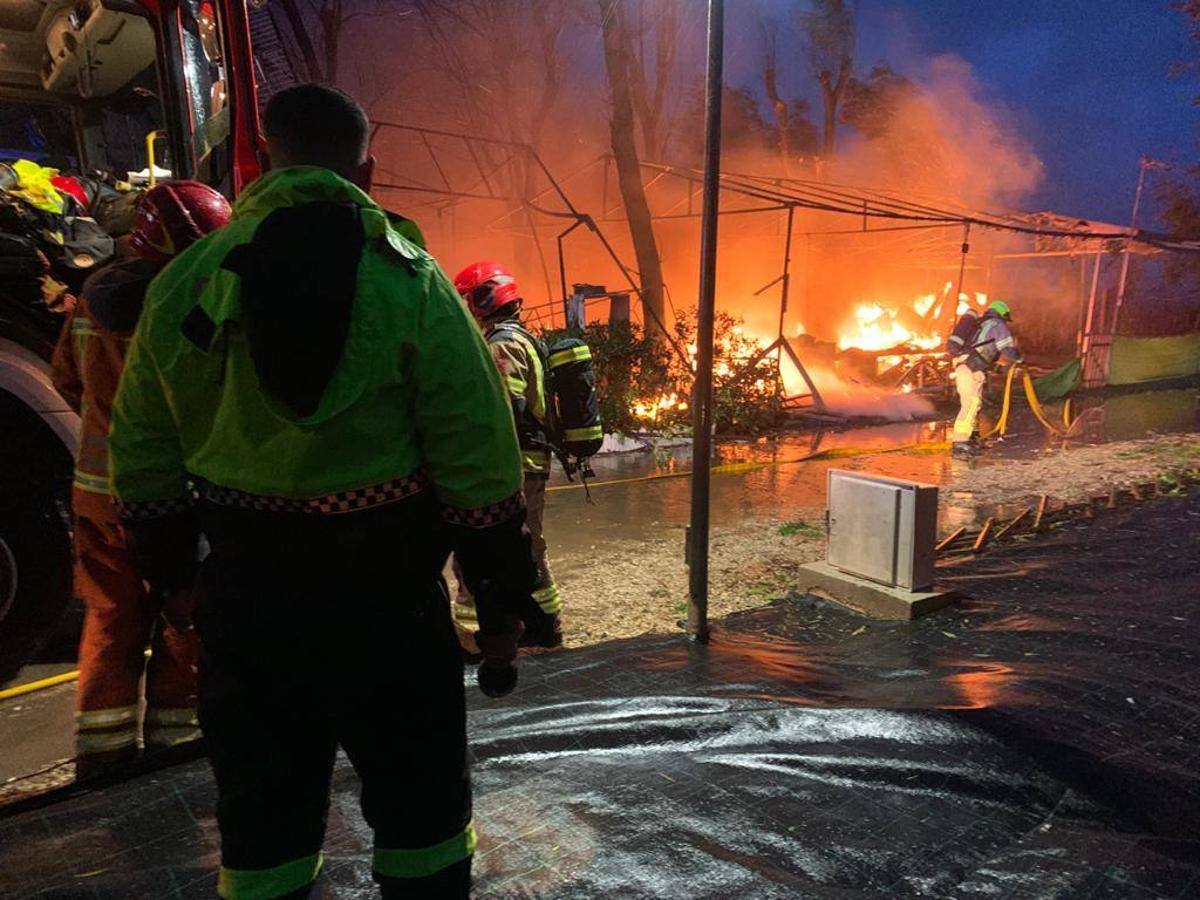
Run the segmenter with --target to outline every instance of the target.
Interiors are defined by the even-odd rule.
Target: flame
[[[858,349],[868,351],[877,351],[903,347],[926,351],[938,349],[942,343],[939,322],[943,302],[953,289],[948,281],[943,287],[941,301],[935,293],[920,295],[906,304],[886,306],[878,300],[858,304],[854,307],[851,321],[837,337],[838,350]],[[973,305],[984,306],[987,302],[987,294],[977,291],[973,297],[964,292],[959,294],[956,315],[960,315]]]
[[[665,393],[656,398],[646,399],[634,401],[631,407],[631,411],[634,417],[647,422],[656,422],[663,412],[674,409],[684,411],[688,409],[688,404],[675,393]]]
[[[945,282],[940,291],[918,295],[910,300],[892,304],[879,299],[860,303],[853,308],[850,320],[836,338],[837,350],[893,351],[876,355],[876,372],[881,375],[899,366],[910,366],[943,347],[941,310],[954,296],[952,282]],[[911,392],[911,385],[882,393],[875,387],[846,378],[833,369],[822,369],[806,358],[805,363],[823,395],[830,393],[849,403],[860,405],[867,400],[882,409],[893,400]],[[765,336],[739,323],[715,347],[713,370],[715,377],[724,378],[740,371],[752,358],[754,348],[764,349],[775,340],[775,335]],[[639,398],[631,403],[630,409],[634,418],[650,424],[658,423],[668,412],[688,410],[688,404],[678,392],[665,392],[657,396]],[[785,364],[780,367],[784,393],[791,397],[808,394],[808,386],[793,365]],[[972,306],[984,307],[988,300],[986,293],[958,294],[956,310],[959,315]],[[697,353],[696,344],[689,344],[686,348],[694,369]],[[793,326],[796,337],[809,333],[801,323]],[[767,387],[766,380],[758,379],[753,384],[760,391]]]

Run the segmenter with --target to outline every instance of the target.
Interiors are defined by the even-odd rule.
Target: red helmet
[[[522,301],[515,277],[506,267],[496,262],[482,261],[468,266],[460,271],[454,280],[454,287],[463,298],[472,314],[479,320],[487,319],[514,303],[518,309]]]
[[[166,263],[197,240],[227,224],[231,216],[231,208],[225,197],[209,186],[196,181],[175,181],[156,186],[145,193],[139,202],[131,235],[131,246],[138,255],[144,258]]]

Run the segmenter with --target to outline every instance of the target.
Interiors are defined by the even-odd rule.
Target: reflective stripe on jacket
[[[524,469],[527,474],[549,474],[552,456],[546,446],[548,438],[548,398],[542,353],[515,316],[490,325],[487,331],[486,338],[493,357],[505,381],[512,403]]]
[[[1005,321],[998,316],[988,315],[984,317],[976,336],[973,346],[974,353],[981,361],[977,363],[971,358],[967,364],[977,371],[982,371],[994,365],[1000,357],[1011,362],[1021,358],[1013,336]]]
[[[74,310],[65,324],[52,359],[52,379],[58,391],[81,418],[81,438],[75,465],[75,487],[92,493],[110,494],[109,444],[108,439],[112,406],[121,375],[130,338],[144,299],[146,288],[160,267],[140,259],[132,259],[105,266],[87,279]]]

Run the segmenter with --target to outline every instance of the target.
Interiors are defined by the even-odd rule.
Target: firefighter
[[[538,575],[532,598],[543,613],[522,635],[522,645],[550,648],[560,647],[563,641],[560,617],[562,603],[558,586],[550,570],[544,531],[544,515],[546,488],[551,466],[550,425],[550,403],[546,380],[545,355],[537,339],[522,326],[520,314],[523,301],[514,275],[502,264],[484,261],[467,266],[455,276],[454,285],[480,326],[509,392],[521,450],[527,518]],[[469,596],[460,595],[455,608],[471,605]]]
[[[108,435],[111,410],[130,337],[139,318],[149,284],[177,252],[229,221],[230,207],[222,194],[197,182],[176,182],[151,189],[139,204],[127,255],[90,276],[55,348],[52,373],[56,388],[81,416],[82,430],[72,492],[75,548],[75,587],[86,609],[79,655],[76,725],[77,777],[84,777],[106,764],[126,761],[138,753],[139,680],[145,675],[145,710],[141,732],[146,748],[171,746],[197,737],[196,682],[197,641],[187,614],[187,597],[148,590],[139,576],[110,492]]]
[[[981,319],[974,310],[969,310],[961,317],[948,341],[960,406],[952,431],[952,455],[961,458],[974,458],[981,449],[976,429],[978,417],[982,404],[987,372],[995,367],[1018,364],[1023,360],[1009,325],[1012,317],[1010,306],[1004,300],[994,300],[988,306]]]
[[[149,581],[169,586],[187,583],[200,530],[211,548],[197,575],[197,624],[201,640],[199,715],[217,785],[221,856],[219,894],[226,898],[305,897],[316,891],[336,748],[341,745],[361,778],[361,811],[374,833],[374,876],[385,897],[467,898],[475,842],[467,757],[463,671],[440,570],[452,549],[461,562],[479,609],[480,687],[494,697],[513,689],[521,609],[535,579],[522,495],[520,456],[506,394],[483,341],[445,274],[416,241],[413,225],[389,215],[368,197],[372,172],[366,115],[354,100],[332,87],[302,84],[277,93],[265,110],[266,173],[239,196],[230,225],[180,256],[152,285],[114,408],[111,441],[115,490]]]

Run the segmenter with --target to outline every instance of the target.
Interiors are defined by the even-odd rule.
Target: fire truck
[[[0,5],[0,160],[26,159],[49,168],[108,173],[119,179],[191,178],[209,183],[231,197],[258,174],[257,97],[250,11],[242,0],[4,0]],[[67,504],[80,421],[53,389],[49,375],[49,358],[64,318],[45,307],[11,299],[0,282],[0,683],[33,656],[60,624],[71,597],[71,554]]]

